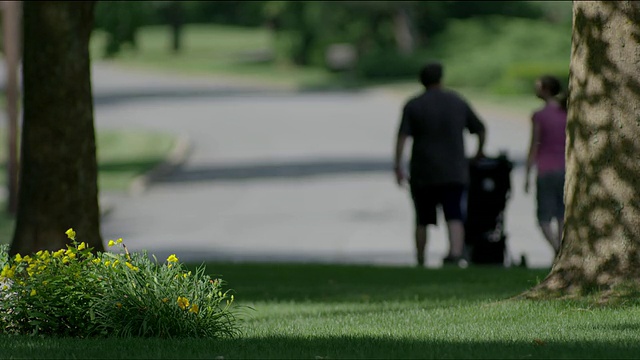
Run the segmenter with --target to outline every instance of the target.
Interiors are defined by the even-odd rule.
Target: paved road
[[[107,194],[104,201],[115,208],[101,223],[104,239],[123,237],[131,250],[145,249],[161,258],[175,252],[182,260],[291,261],[400,265],[413,265],[412,212],[409,194],[396,186],[390,169],[395,132],[403,97],[378,90],[355,92],[300,92],[214,78],[196,78],[118,69],[99,63],[93,70],[96,126],[98,130],[110,128],[151,129],[173,132],[187,137],[191,144],[189,156],[180,168],[149,183],[146,191],[130,196]],[[523,168],[518,165],[512,173],[514,191],[508,205],[506,222],[509,252],[518,261],[521,254],[526,254],[530,266],[548,267],[552,260],[552,253],[535,226],[533,197],[522,194]],[[487,154],[496,154],[501,149],[507,150],[511,159],[521,165],[526,150],[528,131],[526,117],[479,105],[475,107],[488,124]],[[439,267],[447,247],[442,227],[430,229],[427,266]],[[469,151],[475,147],[474,138],[468,138]]]

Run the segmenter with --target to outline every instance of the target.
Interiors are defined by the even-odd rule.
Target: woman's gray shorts
[[[537,191],[536,197],[537,199],[537,217],[539,222],[548,222],[555,218],[559,220],[563,220],[565,207],[564,204],[564,189],[565,171],[557,171],[555,172],[551,172],[538,176],[536,181]]]

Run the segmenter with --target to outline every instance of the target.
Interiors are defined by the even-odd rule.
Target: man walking
[[[482,157],[485,139],[485,126],[473,111],[467,102],[453,91],[443,89],[441,82],[444,67],[438,63],[429,63],[420,71],[420,80],[425,88],[423,93],[409,100],[404,106],[395,148],[395,174],[398,185],[403,187],[407,176],[402,168],[403,153],[406,141],[410,136],[413,140],[411,155],[409,183],[416,216],[415,238],[417,262],[418,266],[424,266],[428,225],[437,225],[437,208],[441,205],[448,228],[449,252],[442,262],[462,265],[464,246],[464,223],[463,202],[465,198],[465,190],[469,180],[469,164],[465,154],[464,129],[478,136],[478,146],[476,158]]]

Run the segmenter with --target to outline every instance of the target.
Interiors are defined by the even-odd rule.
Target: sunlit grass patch
[[[166,159],[176,142],[176,136],[168,133],[148,131],[105,131],[97,134],[98,183],[100,191],[123,191],[127,190],[135,178],[151,170]]]

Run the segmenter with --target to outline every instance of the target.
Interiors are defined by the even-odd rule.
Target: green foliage
[[[471,2],[467,1],[446,1],[447,14],[452,18],[456,18],[461,19],[475,17],[496,15],[523,18],[537,19],[543,16],[544,12],[540,5],[530,1],[475,1]]]
[[[198,23],[202,24],[206,23],[221,24],[252,27],[263,25],[265,19],[264,7],[272,1],[178,1],[182,5],[184,13],[185,23],[193,24]]]
[[[458,20],[452,21],[444,32],[435,38],[432,45],[445,65],[445,83],[455,87],[494,87],[503,93],[514,93],[531,90],[532,83],[527,87],[521,84],[536,77],[533,73],[538,70],[555,74],[564,79],[562,67],[568,69],[571,45],[571,29],[563,25],[552,25],[546,22],[533,20],[498,17],[487,17],[489,18]],[[493,85],[498,81],[502,84]]]
[[[366,55],[360,58],[356,67],[356,73],[359,78],[372,80],[407,79],[405,78],[417,79],[420,70],[426,62],[424,55],[417,53],[410,55],[404,55],[399,53],[394,49],[388,50],[380,50]]]
[[[568,62],[560,62],[556,63],[548,62],[522,62],[520,63],[514,63],[507,67],[504,71],[501,78],[492,84],[491,89],[494,93],[499,94],[524,93],[532,92],[535,81],[542,75],[549,75],[556,76],[561,82],[562,89],[566,90],[568,85],[569,75],[569,66]]]
[[[100,1],[96,13],[96,25],[107,36],[104,43],[106,56],[120,56],[124,47],[139,48],[138,33],[141,26],[170,24],[178,15],[182,24],[211,23],[250,27],[265,25],[273,34],[274,41],[267,46],[278,66],[295,65],[328,68],[325,59],[327,50],[332,44],[341,43],[351,44],[355,48],[362,63],[356,73],[363,80],[415,77],[416,63],[422,56],[416,55],[406,57],[396,54],[398,45],[394,33],[396,17],[401,9],[407,13],[418,51],[428,51],[431,58],[438,56],[446,63],[450,76],[447,80],[454,86],[488,87],[497,79],[510,76],[505,71],[512,63],[521,62],[555,63],[569,60],[571,2],[507,1],[450,1],[428,2],[402,1],[353,1],[331,2],[303,1],[261,1],[239,2],[215,1],[171,1],[131,2]],[[519,81],[506,78],[496,89],[501,92],[517,91]],[[160,51],[169,53],[166,39]],[[247,49],[255,52],[265,49]]]
[[[103,52],[103,56],[107,58],[113,57],[118,54],[123,46],[130,46],[135,49],[137,46],[136,34],[139,28],[145,24],[145,18],[148,14],[148,3],[137,1],[99,1],[96,6],[95,13],[95,27],[102,30],[107,34],[107,38]]]
[[[9,258],[6,244],[0,248],[0,318],[1,332],[11,334],[31,334],[82,337],[108,336],[121,337],[158,337],[163,338],[196,337],[211,338],[232,337],[240,333],[233,306],[234,299],[229,290],[223,290],[224,282],[218,278],[213,279],[205,273],[204,267],[197,267],[195,272],[187,271],[175,255],[171,255],[165,263],[152,262],[146,253],[129,254],[121,240],[109,242],[109,247],[120,244],[125,252],[118,253],[95,253],[83,243],[75,242],[75,232],[71,228],[66,232],[73,243],[66,248],[53,252],[43,250],[31,255]]]
[[[0,322],[3,332],[22,334],[40,334],[70,336],[85,336],[93,334],[96,329],[94,306],[100,293],[99,278],[89,270],[94,255],[83,243],[54,252],[44,251],[22,257],[18,254],[12,260],[3,255],[2,271],[0,278],[3,282],[1,290],[0,311]],[[3,253],[7,250],[5,245]]]
[[[104,266],[100,267],[96,271],[109,285],[102,294],[102,306],[96,309],[96,317],[101,333],[121,337],[196,337],[217,338],[223,336],[234,336],[237,332],[234,315],[229,311],[234,298],[229,290],[223,292],[224,281],[218,278],[212,280],[202,267],[195,268],[195,272],[187,271],[174,255],[170,256],[165,264],[160,265],[155,261],[151,261],[145,252],[130,254],[104,254],[102,258]]]

